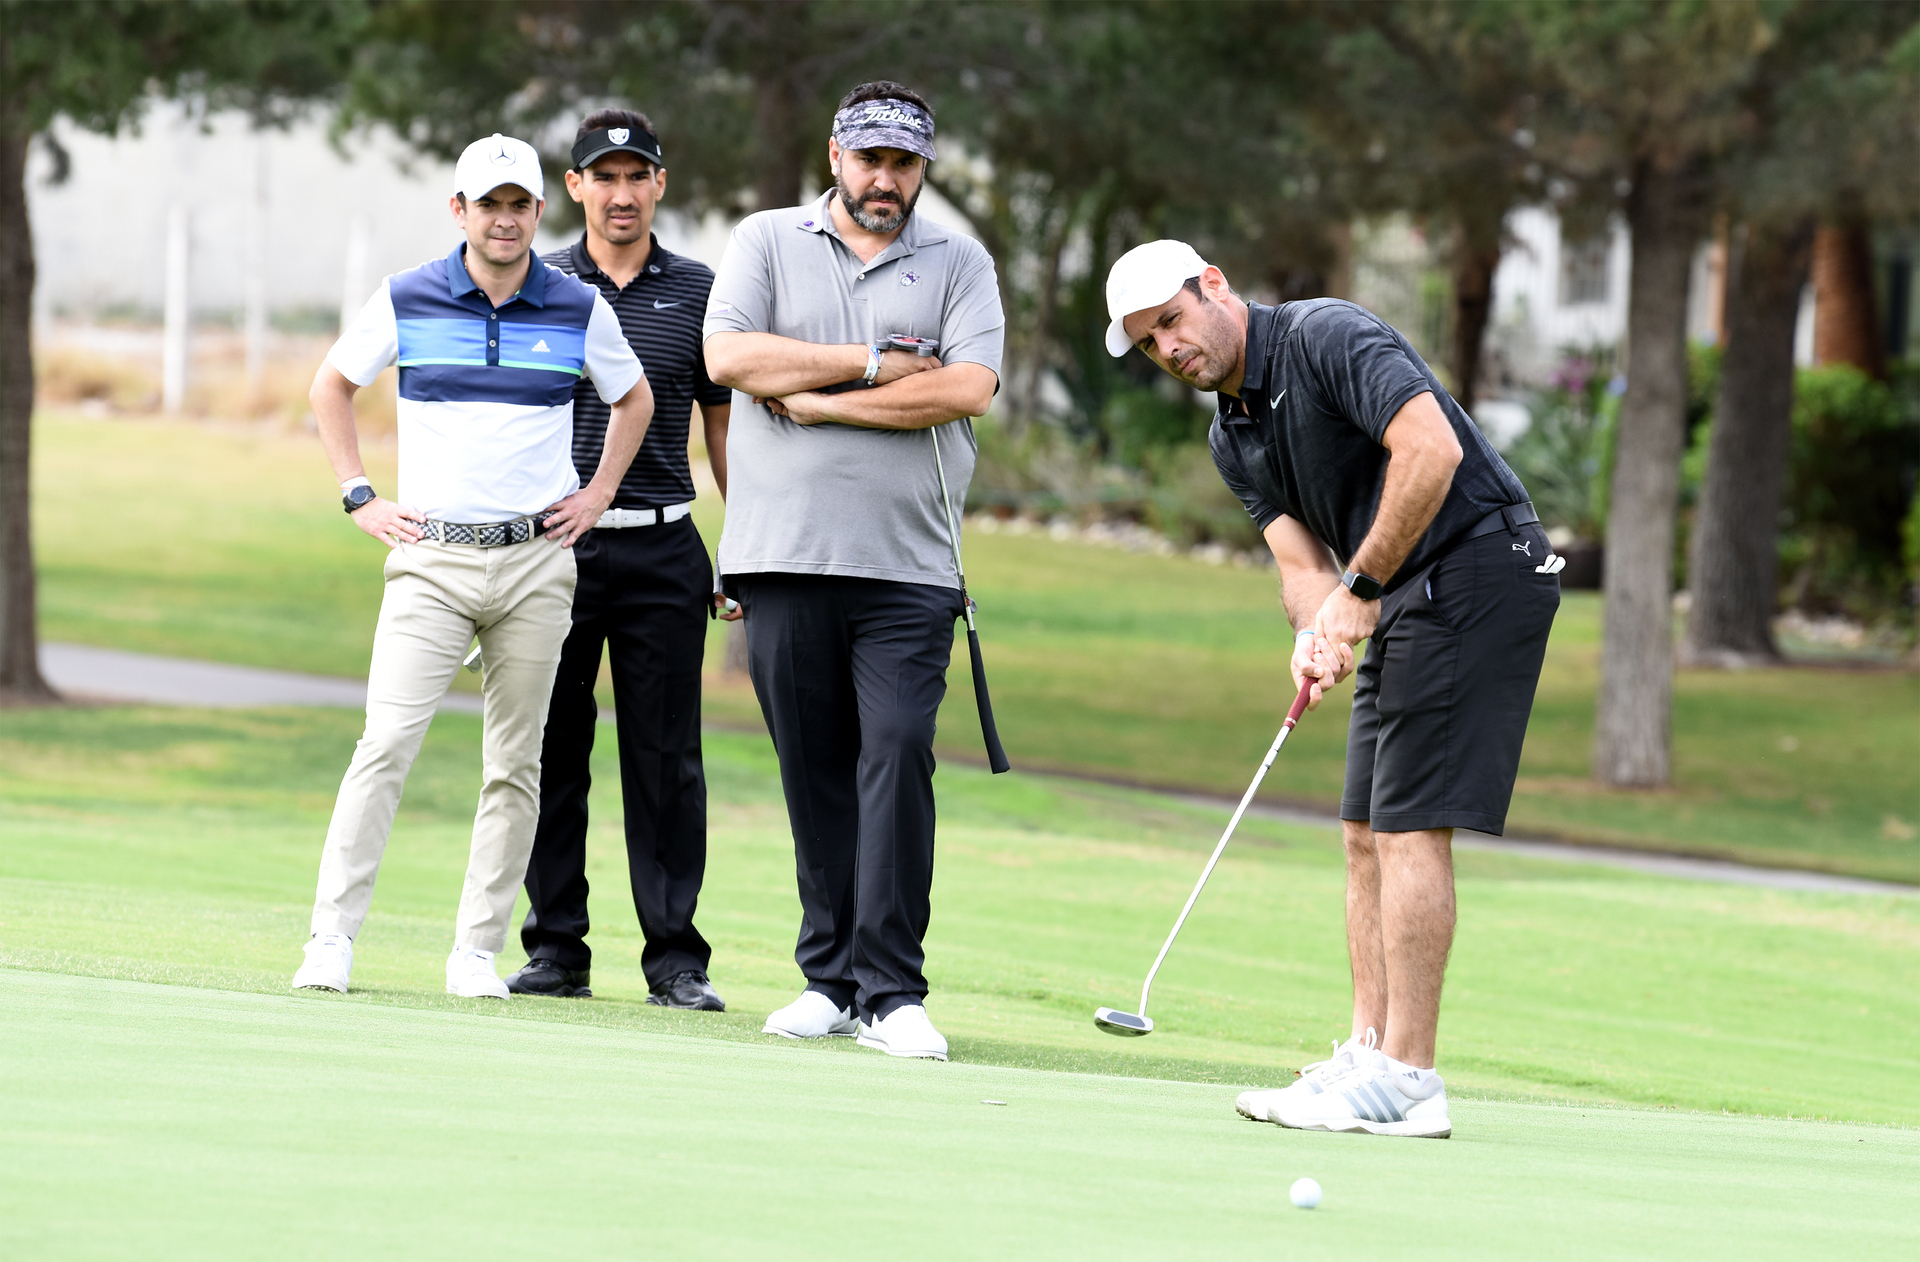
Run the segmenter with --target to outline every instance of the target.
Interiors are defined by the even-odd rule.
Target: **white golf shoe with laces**
[[[305,961],[292,977],[291,988],[297,990],[304,989],[327,990],[345,994],[348,990],[352,961],[351,939],[345,934],[314,935],[303,947]]]
[[[1394,1061],[1377,1051],[1361,1056],[1353,1069],[1323,1084],[1318,1094],[1284,1102],[1274,1112],[1272,1120],[1287,1128],[1410,1137],[1445,1138],[1451,1134],[1443,1079],[1436,1073]]]
[[[910,1004],[896,1009],[885,1017],[873,1022],[861,1022],[857,1039],[859,1045],[883,1051],[892,1056],[946,1061],[948,1057],[948,1042],[932,1025],[922,1005]]]
[[[506,999],[511,997],[511,992],[497,973],[494,963],[495,953],[468,947],[455,946],[446,963],[446,989],[448,993],[471,998],[488,997]]]
[[[761,1032],[792,1039],[835,1037],[853,1037],[857,1031],[857,1024],[851,1009],[836,1008],[830,999],[819,992],[806,990],[792,1003],[770,1015]]]
[[[1306,1065],[1297,1071],[1298,1079],[1283,1089],[1247,1090],[1236,1098],[1236,1109],[1241,1115],[1255,1121],[1270,1122],[1278,1121],[1273,1112],[1285,1103],[1308,1098],[1323,1091],[1327,1082],[1352,1070],[1360,1058],[1378,1047],[1378,1037],[1374,1027],[1368,1027],[1361,1036],[1351,1037],[1344,1043],[1335,1043],[1332,1054],[1328,1059]]]

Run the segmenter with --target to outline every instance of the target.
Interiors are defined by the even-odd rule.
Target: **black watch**
[[[350,488],[343,493],[342,500],[344,511],[350,515],[377,498],[377,494],[370,485],[361,484]]]
[[[1341,582],[1352,594],[1363,601],[1371,602],[1380,598],[1383,586],[1377,579],[1349,570],[1343,574]]]

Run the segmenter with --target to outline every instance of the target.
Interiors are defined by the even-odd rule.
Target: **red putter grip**
[[[1311,690],[1316,680],[1309,678],[1302,686],[1285,719],[1284,726],[1288,728],[1293,727],[1309,705],[1311,694]]]

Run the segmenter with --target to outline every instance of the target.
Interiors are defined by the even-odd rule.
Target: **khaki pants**
[[[483,651],[483,781],[456,930],[456,945],[491,951],[502,950],[513,902],[522,883],[536,830],[543,730],[560,649],[569,631],[576,573],[573,553],[542,537],[523,544],[490,548],[422,542],[391,551],[370,669],[366,727],[339,792],[322,855],[311,932],[357,935],[369,909],[377,872],[405,782],[433,715],[477,632]]]

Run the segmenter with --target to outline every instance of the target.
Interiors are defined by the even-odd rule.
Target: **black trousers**
[[[802,921],[795,957],[811,989],[873,1021],[927,994],[922,943],[929,924],[935,824],[932,744],[960,609],[957,589],[881,580],[788,574],[749,574],[733,578],[746,609],[750,675],[777,752],[794,841]]]
[[[539,823],[525,883],[530,905],[520,936],[530,957],[551,959],[570,971],[589,968],[588,883],[584,872],[591,756],[598,719],[594,693],[604,644],[610,657],[631,890],[645,940],[643,968],[651,986],[689,969],[707,970],[712,949],[692,924],[706,861],[706,793],[700,735],[701,671],[712,590],[712,567],[692,518],[648,527],[589,531],[575,546],[578,574],[572,629],[562,649],[544,734]]]

